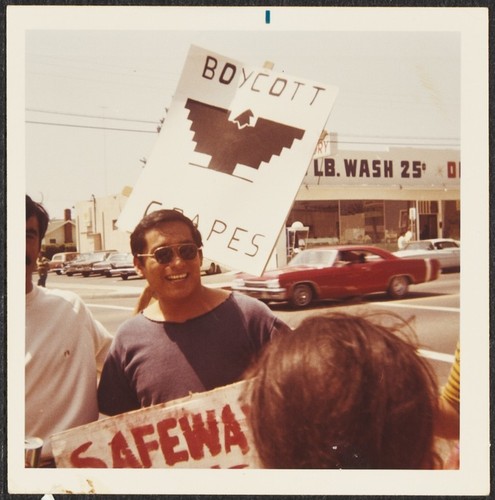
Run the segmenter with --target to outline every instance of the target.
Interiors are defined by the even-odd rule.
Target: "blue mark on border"
[[[265,22],[266,24],[270,24],[270,12],[271,11],[267,10],[265,12]]]

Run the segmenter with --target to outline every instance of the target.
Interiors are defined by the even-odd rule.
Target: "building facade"
[[[401,233],[411,231],[414,239],[445,237],[460,239],[460,151],[454,148],[440,149],[429,147],[392,147],[379,150],[339,150],[337,141],[328,136],[319,141],[314,157],[302,182],[286,221],[286,231],[282,231],[271,262],[277,266],[285,264],[299,243],[309,246],[328,244],[370,244],[393,250],[397,250],[397,240]],[[129,233],[119,230],[115,224],[132,190],[125,187],[121,194],[96,199],[93,195],[90,200],[76,203],[77,249],[81,252],[104,250],[129,251]]]
[[[45,235],[43,242],[44,245],[53,245],[58,246],[62,245],[75,244],[76,238],[76,226],[74,221],[70,219],[70,209],[69,211],[69,219],[62,220],[60,219],[54,219],[50,220]]]
[[[460,151],[454,148],[438,149],[427,147],[392,147],[379,150],[338,150],[338,142],[328,136],[318,142],[318,147],[297,195],[286,222],[285,245],[288,260],[301,239],[306,246],[326,244],[357,244],[368,243],[392,250],[397,250],[397,240],[400,235],[410,229],[414,239],[445,237],[460,239]],[[283,264],[279,250],[277,265]],[[294,233],[294,227],[301,229]]]
[[[49,220],[46,232],[42,242],[41,248],[47,258],[51,259],[52,256],[56,253],[76,250],[76,245],[77,231],[75,223],[71,217],[71,210],[67,208],[64,212],[64,219],[53,219]]]
[[[75,206],[75,215],[77,239],[77,248],[80,253],[97,251],[102,250],[115,250],[123,252],[130,252],[129,233],[118,229],[116,225],[119,216],[126,202],[131,191],[130,188],[125,188],[120,194],[112,196],[97,198],[93,195],[87,200],[77,202]]]

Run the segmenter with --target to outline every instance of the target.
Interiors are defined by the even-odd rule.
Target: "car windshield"
[[[431,242],[427,241],[414,241],[416,242],[412,242],[408,243],[405,247],[405,250],[432,250],[433,248]]]
[[[87,254],[83,254],[78,257],[75,261],[76,262],[84,261],[89,259],[90,258],[92,254],[88,253]]]
[[[332,249],[330,250],[306,250],[301,252],[294,257],[289,263],[289,267],[305,266],[328,267],[332,266],[336,259],[338,252],[337,250]]]
[[[446,240],[444,241],[440,241],[435,243],[435,247],[436,249],[440,249],[459,248],[459,247],[454,241],[450,241]]]
[[[108,259],[109,260],[113,262],[114,261],[120,261],[120,262],[124,261],[128,261],[132,260],[130,254],[124,254],[126,253],[122,254],[111,254]]]
[[[96,252],[94,253],[90,253],[86,254],[79,259],[77,260],[80,261],[86,261],[97,262],[105,260],[108,254],[104,253]]]

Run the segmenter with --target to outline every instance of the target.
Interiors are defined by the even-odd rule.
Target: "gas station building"
[[[454,148],[444,149],[417,147],[392,147],[379,151],[329,149],[328,143],[319,142],[319,146],[300,187],[286,222],[285,244],[288,258],[301,242],[305,247],[326,244],[370,244],[397,251],[397,240],[401,233],[412,231],[412,239],[447,238],[460,239],[460,151]],[[278,246],[278,264],[280,264],[280,246]]]

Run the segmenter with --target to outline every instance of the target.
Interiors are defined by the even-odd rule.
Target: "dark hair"
[[[40,204],[34,201],[26,194],[26,222],[30,217],[34,216],[37,218],[39,227],[39,238],[40,244],[43,239],[46,233],[48,226],[49,220],[49,216],[47,212],[44,207]]]
[[[433,468],[436,460],[433,444],[434,436],[434,418],[437,407],[438,393],[436,381],[428,362],[420,357],[413,342],[398,336],[397,325],[385,327],[370,317],[336,314],[305,318],[297,329],[273,340],[266,348],[258,361],[246,374],[246,378],[252,378],[244,395],[250,407],[248,418],[256,448],[263,465],[268,468],[411,469]]]
[[[189,227],[194,242],[199,248],[202,247],[202,237],[197,227],[190,219],[180,212],[176,210],[166,209],[162,209],[150,213],[141,220],[135,228],[130,237],[130,241],[131,251],[134,256],[145,251],[146,245],[145,236],[147,232],[163,223],[170,222],[182,222]]]

